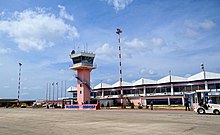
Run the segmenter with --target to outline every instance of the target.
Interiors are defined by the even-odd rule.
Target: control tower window
[[[79,63],[81,62],[81,58],[80,57],[76,57],[72,59],[74,64]]]
[[[87,63],[92,65],[93,63],[94,57],[82,56],[78,56],[80,57],[76,57],[72,59],[74,64],[81,63]]]

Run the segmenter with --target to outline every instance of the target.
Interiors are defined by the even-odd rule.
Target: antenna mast
[[[120,75],[120,81],[119,79],[120,84],[120,88],[121,94],[120,96],[121,100],[121,107],[122,109],[124,105],[123,104],[123,96],[122,81],[122,69],[121,54],[120,39],[120,35],[122,32],[122,30],[118,28],[117,29],[116,34],[118,34],[118,42],[119,56],[119,61],[120,73],[119,71]]]
[[[21,81],[21,69],[22,63],[19,63],[19,75],[18,88],[18,106],[20,104],[19,101],[20,95]]]

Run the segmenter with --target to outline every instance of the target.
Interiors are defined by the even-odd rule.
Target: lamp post
[[[46,88],[46,92],[45,99],[46,103],[48,103],[48,87],[49,87],[47,82]]]
[[[52,83],[53,91],[53,103],[54,101],[54,82]]]
[[[204,76],[204,80],[206,80],[205,68],[203,62],[201,65],[201,69],[203,70]]]
[[[119,56],[119,60],[120,74],[120,81],[119,79],[120,84],[120,88],[121,94],[120,93],[121,103],[121,107],[122,109],[124,105],[123,104],[123,96],[122,81],[122,69],[121,54],[120,39],[120,35],[122,32],[122,30],[118,28],[117,29],[116,34],[118,34],[118,42]]]
[[[66,97],[66,81],[65,79],[64,86],[65,91],[64,94],[65,99]]]
[[[51,98],[50,100],[51,88],[51,83],[47,84],[49,85],[48,95],[49,101],[50,103]]]
[[[205,67],[203,63],[201,63],[201,68],[203,72],[204,76],[204,77],[205,90],[208,90],[208,85],[206,80],[206,76]],[[203,96],[203,101],[205,104],[206,100],[206,93],[204,91]]]
[[[57,103],[58,101],[58,82],[56,82],[57,90]]]

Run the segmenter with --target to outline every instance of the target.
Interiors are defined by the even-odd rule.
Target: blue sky
[[[0,98],[17,98],[18,74],[18,63],[22,62],[21,95],[21,99],[44,99],[45,93],[47,83],[56,82],[67,81],[67,87],[76,85],[76,79],[72,76],[76,73],[67,69],[72,63],[69,54],[73,48],[78,51],[84,50],[84,46],[88,45],[88,51],[96,54],[95,62],[97,69],[91,72],[91,85],[96,85],[102,81],[111,84],[115,83],[119,78],[119,66],[116,28],[121,28],[123,32],[121,35],[123,74],[123,80],[131,82],[142,77],[150,79],[159,79],[167,75],[171,69],[173,75],[184,76],[189,76],[197,73],[201,71],[200,64],[204,62],[206,71],[220,73],[220,49],[219,45],[220,41],[220,0],[186,0],[182,1],[172,0],[100,0],[55,0],[51,1],[41,0],[0,0]]]

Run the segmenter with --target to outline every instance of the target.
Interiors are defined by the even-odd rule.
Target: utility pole
[[[19,74],[18,87],[18,101],[17,105],[20,105],[19,101],[20,97],[20,93],[21,85],[21,69],[22,63],[19,63]]]
[[[57,87],[57,103],[58,101],[58,82],[56,83]]]
[[[121,94],[120,93],[121,102],[121,106],[122,110],[124,107],[123,100],[123,96],[122,81],[122,69],[121,54],[120,39],[120,35],[122,32],[122,30],[118,28],[117,29],[116,34],[118,34],[118,42],[119,56],[119,61],[120,73],[119,71],[120,75],[120,81],[119,79],[120,84],[120,88]]]
[[[46,90],[46,94],[45,98],[46,104],[48,101],[48,84],[47,82]]]
[[[200,64],[202,65],[200,65],[204,75],[204,80],[205,90],[208,90],[208,82],[207,84],[206,76],[205,67],[203,63]],[[206,94],[207,93],[203,92],[203,101],[205,104],[206,100]]]
[[[51,83],[49,83],[49,93],[48,91],[49,97],[49,101],[50,103],[50,99],[51,89]]]
[[[64,86],[65,90],[65,99],[66,97],[66,79],[65,82],[65,88]]]
[[[61,81],[61,99],[63,96],[62,94],[63,90],[63,81]]]
[[[204,80],[206,80],[206,76],[204,64],[202,62],[201,67],[201,68],[204,74]]]
[[[53,89],[53,103],[54,101],[54,82],[52,83]]]

